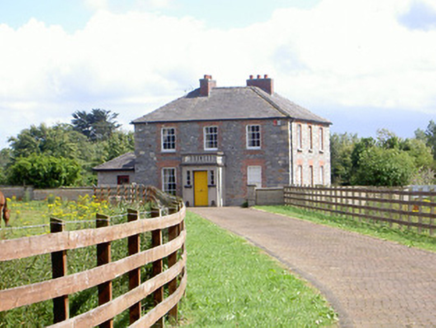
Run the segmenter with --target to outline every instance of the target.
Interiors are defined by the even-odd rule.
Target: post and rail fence
[[[381,223],[394,227],[412,229],[420,233],[426,233],[433,237],[436,226],[435,222],[436,214],[436,191],[426,191],[420,190],[414,191],[398,188],[355,187],[340,186],[286,186],[284,189],[284,204],[303,208],[309,210],[322,212],[328,215],[334,214],[352,218],[361,221]]]
[[[89,229],[66,231],[65,226],[67,222],[52,217],[50,224],[51,233],[42,235],[6,240],[0,240],[0,262],[26,258],[51,253],[52,279],[9,289],[0,290],[0,312],[44,301],[53,301],[53,311],[54,323],[51,327],[113,327],[114,317],[125,311],[129,311],[130,327],[163,327],[163,318],[167,314],[177,321],[177,306],[185,292],[187,282],[185,245],[186,233],[184,223],[186,209],[181,201],[178,207],[169,208],[168,214],[163,216],[160,208],[142,213],[136,210],[128,210],[126,223],[111,225],[111,217],[97,214],[95,228]],[[76,250],[85,247],[96,247],[96,266],[91,269],[67,275],[67,251]],[[69,298],[72,294],[86,290],[92,287],[98,287],[98,306],[89,311],[73,317],[69,316]],[[111,242],[126,239],[128,256],[111,262]],[[113,299],[112,294],[112,281],[123,275],[128,275],[129,291]],[[147,281],[141,282],[141,269],[148,264],[152,266],[152,274]],[[151,233],[151,248],[140,247],[141,240],[140,236],[145,233]],[[145,313],[140,303],[149,296],[153,298],[154,307]],[[150,218],[141,218],[145,213]]]

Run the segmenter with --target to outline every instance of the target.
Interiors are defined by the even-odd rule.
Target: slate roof
[[[132,124],[166,122],[201,121],[220,120],[247,119],[291,118],[299,120],[322,123],[331,125],[330,121],[315,114],[285,98],[276,93],[270,94],[257,87],[251,86],[245,87],[213,87],[209,96],[200,96],[200,89],[196,89],[189,93],[159,108],[152,112],[132,121]]]
[[[134,152],[129,152],[125,154],[124,154],[109,161],[99,165],[93,168],[94,171],[125,171],[134,170],[135,168],[135,161],[136,157]]]

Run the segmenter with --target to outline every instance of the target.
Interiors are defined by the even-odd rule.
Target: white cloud
[[[83,0],[86,7],[87,7],[91,10],[97,11],[102,10],[107,10],[108,8],[108,0]]]
[[[140,8],[170,8],[174,7],[174,0],[136,0],[137,4]]]
[[[434,113],[436,106],[436,53],[436,30],[411,30],[399,22],[399,17],[410,9],[411,0],[324,0],[316,7],[306,10],[293,8],[277,10],[269,21],[244,28],[229,30],[207,29],[203,23],[192,18],[178,18],[144,12],[131,12],[116,14],[106,10],[98,10],[83,30],[68,35],[61,27],[47,25],[34,19],[16,30],[0,24],[0,115],[11,112],[12,124],[0,123],[0,148],[8,136],[15,135],[23,128],[45,121],[69,121],[74,111],[103,108],[120,113],[119,119],[125,124],[193,88],[198,87],[198,79],[204,74],[212,74],[219,86],[243,85],[250,74],[268,74],[275,79],[276,90],[283,95],[304,105],[316,107],[325,106],[375,106],[387,108],[405,108]],[[93,9],[107,9],[107,1],[86,1]],[[169,0],[154,5],[172,5]]]

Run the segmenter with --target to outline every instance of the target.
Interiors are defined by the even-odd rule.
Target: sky
[[[9,146],[8,140],[32,125],[70,123],[74,112],[100,108],[119,114],[118,121],[124,130],[132,130],[131,121],[198,87],[200,77],[211,74],[219,86],[244,86],[249,75],[266,74],[273,78],[276,92],[332,122],[331,133],[355,133],[363,137],[376,135],[377,129],[386,128],[403,138],[412,137],[417,128],[425,130],[430,120],[436,120],[436,0],[222,0],[218,1],[184,0],[31,0],[0,0],[0,149]]]

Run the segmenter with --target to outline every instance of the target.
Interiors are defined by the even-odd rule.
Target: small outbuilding
[[[93,168],[94,171],[98,173],[98,185],[106,185],[125,184],[129,184],[135,181],[134,179],[135,171],[135,152],[129,152],[104,163]]]

